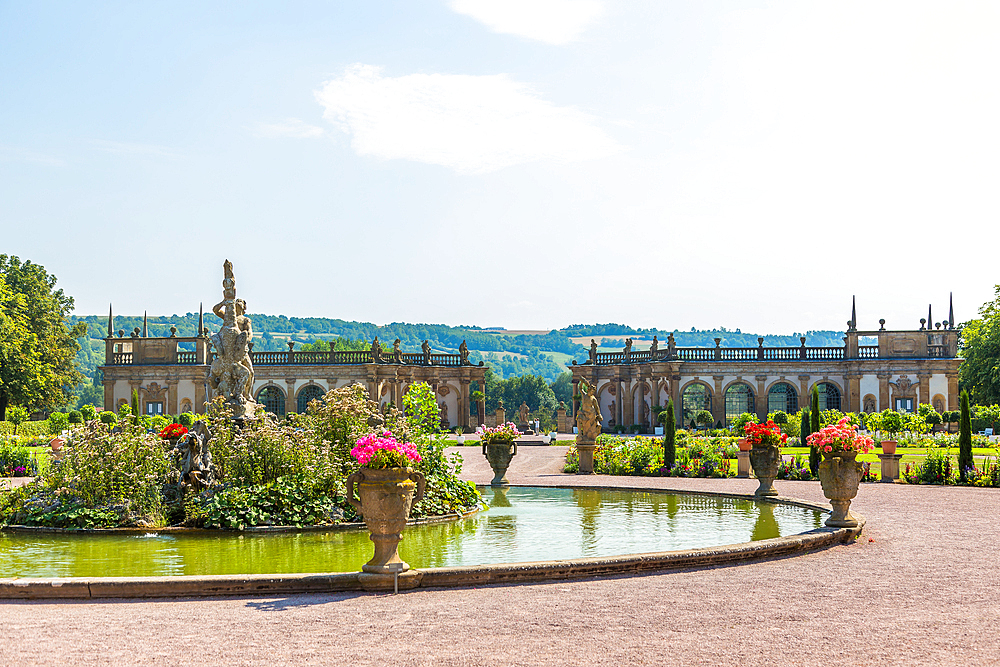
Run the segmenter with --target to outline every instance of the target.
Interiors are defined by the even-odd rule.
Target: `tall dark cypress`
[[[811,406],[809,423],[810,433],[818,432],[820,428],[819,393],[818,385],[814,385],[811,396]],[[821,455],[818,447],[810,447],[809,462],[810,473],[814,476],[818,476],[818,472]]]
[[[669,470],[674,465],[676,458],[676,423],[673,400],[669,399],[667,404],[664,428],[664,467]]]
[[[961,394],[960,426],[959,431],[959,451],[958,462],[960,482],[967,483],[968,471],[973,468],[974,462],[972,449],[971,426],[971,420],[968,395],[967,391],[963,390]]]

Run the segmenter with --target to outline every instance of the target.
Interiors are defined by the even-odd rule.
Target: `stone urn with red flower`
[[[831,424],[808,436],[807,443],[812,447],[818,448],[824,460],[820,463],[818,473],[824,494],[830,501],[833,511],[824,524],[831,527],[856,527],[859,521],[850,514],[850,506],[853,499],[857,494],[862,474],[862,466],[856,459],[858,452],[869,453],[874,446],[872,438],[858,434],[849,417],[843,417],[835,424]]]
[[[158,434],[161,439],[169,441],[172,445],[176,445],[180,438],[188,433],[188,429],[180,423],[173,423],[163,428]]]
[[[350,454],[363,466],[347,478],[347,500],[363,517],[376,551],[372,559],[363,565],[359,580],[363,587],[370,589],[392,589],[397,575],[399,588],[412,588],[418,584],[422,574],[410,568],[398,555],[398,546],[413,503],[423,497],[425,489],[425,479],[423,474],[412,469],[408,464],[420,462],[421,457],[413,443],[397,441],[391,432],[386,431],[380,434],[370,434],[358,439]]]
[[[779,492],[773,487],[773,482],[777,474],[781,459],[781,446],[787,441],[787,435],[781,433],[780,429],[771,419],[764,424],[748,423],[744,426],[745,438],[750,447],[750,459],[754,474],[759,481],[759,486],[754,494],[758,496],[777,496]]]

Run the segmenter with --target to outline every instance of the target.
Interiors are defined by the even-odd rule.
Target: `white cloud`
[[[515,35],[556,45],[563,45],[574,40],[604,13],[603,3],[598,0],[451,0],[450,5],[454,11],[472,17],[496,32]]]
[[[259,123],[254,130],[254,136],[261,138],[306,138],[322,136],[325,132],[322,128],[308,124],[297,118],[287,118],[286,120],[271,124]]]
[[[355,65],[348,68],[343,77],[326,82],[316,93],[316,98],[325,108],[324,117],[352,136],[352,146],[358,154],[388,159],[404,159],[445,166],[465,173],[485,173],[513,165],[545,160],[567,162],[603,157],[619,152],[623,148],[597,127],[594,118],[572,107],[560,107],[539,98],[527,85],[514,81],[504,74],[483,76],[434,74],[415,74],[398,77],[382,77],[380,68],[366,65]]]

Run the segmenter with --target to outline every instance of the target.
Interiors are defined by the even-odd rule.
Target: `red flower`
[[[180,437],[186,434],[188,430],[186,427],[180,424],[174,423],[163,428],[158,434],[161,439],[168,439]]]

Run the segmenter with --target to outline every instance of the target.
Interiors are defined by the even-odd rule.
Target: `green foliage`
[[[712,413],[708,410],[701,410],[696,413],[694,417],[694,421],[697,425],[704,426],[712,423],[714,419]]]
[[[758,418],[756,414],[752,413],[743,413],[734,419],[730,429],[733,433],[740,437],[744,434],[744,426],[748,423],[758,423]]]
[[[72,410],[68,415],[68,423],[75,424],[83,424],[84,422],[83,416],[81,412],[77,410]]]
[[[126,427],[121,434],[111,434],[106,425],[94,420],[75,433],[65,447],[61,462],[43,471],[37,483],[44,492],[37,503],[24,507],[24,521],[43,523],[45,513],[71,512],[78,506],[92,510],[105,510],[109,522],[100,525],[136,525],[140,522],[154,526],[163,524],[163,508],[162,487],[173,480],[174,473],[168,464],[163,443],[154,435],[135,427]],[[88,521],[96,521],[96,515],[86,514]]]
[[[195,420],[195,416],[191,413],[180,413],[177,418],[177,423],[189,428],[194,424]]]
[[[961,394],[960,403],[959,450],[958,464],[960,480],[964,484],[967,479],[968,469],[975,467],[972,449],[971,426],[971,421],[969,403],[969,393],[964,389]]]
[[[433,389],[425,382],[420,382],[410,385],[403,397],[404,410],[408,423],[415,432],[425,434],[438,433],[440,429],[440,408],[436,401]]]
[[[769,418],[776,424],[780,426],[785,425],[789,423],[789,416],[786,412],[778,410],[770,415],[769,414]]]
[[[9,405],[14,404],[42,410],[56,409],[66,404],[73,398],[72,389],[83,380],[83,376],[76,368],[74,362],[79,346],[75,339],[86,334],[86,324],[80,323],[69,329],[66,325],[66,318],[73,310],[74,300],[55,288],[56,278],[46,272],[43,266],[12,256],[0,255],[0,419],[4,419]]]
[[[81,405],[80,412],[85,422],[88,422],[96,418],[97,414],[97,409],[92,405]]]
[[[946,451],[938,450],[928,450],[924,459],[918,464],[907,463],[902,477],[907,483],[916,484],[954,484],[956,481],[950,457]]]
[[[131,393],[131,398],[130,402],[131,410],[131,414],[137,417],[142,414],[140,410],[138,393],[137,389],[133,387]]]
[[[214,495],[200,498],[185,504],[185,525],[238,530],[256,526],[304,526],[335,523],[342,514],[337,509],[337,504],[344,503],[344,497],[320,491],[305,477],[300,475],[280,476],[271,482],[247,487],[229,487]]]
[[[668,400],[667,408],[661,413],[661,417],[665,414],[664,425],[664,453],[663,458],[665,467],[669,469],[672,468],[676,461],[676,420],[673,400],[672,398]]]
[[[69,428],[68,413],[56,412],[50,415],[48,419],[49,427],[49,434],[56,435]]]
[[[114,412],[108,411],[101,411],[98,416],[99,420],[104,424],[113,427],[118,421],[117,417]]]
[[[960,335],[962,363],[959,368],[960,383],[969,393],[971,402],[982,405],[1000,403],[1000,285],[995,285],[995,299],[983,305],[979,311],[981,317],[970,321],[962,325]]]
[[[473,483],[459,479],[462,466],[462,457],[457,452],[446,458],[444,452],[448,442],[442,435],[432,434],[419,438],[416,444],[422,460],[413,467],[425,474],[426,488],[424,497],[414,504],[411,515],[416,518],[435,515],[463,513],[477,506],[481,501],[481,496]]]
[[[28,448],[20,444],[14,439],[6,439],[0,440],[0,477],[28,477],[35,476],[38,471],[38,467]]]
[[[19,406],[12,406],[7,409],[7,421],[11,422],[14,426],[14,434],[17,434],[19,426],[27,420],[29,415],[27,410],[23,407]]]

